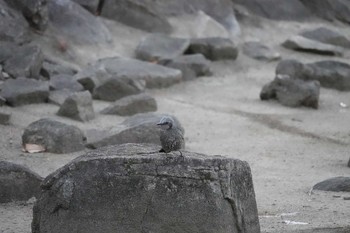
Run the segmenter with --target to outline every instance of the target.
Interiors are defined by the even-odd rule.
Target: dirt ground
[[[263,62],[250,59],[241,53],[236,61],[213,62],[212,67],[215,74],[211,77],[204,77],[193,81],[181,83],[166,89],[148,90],[158,101],[158,112],[175,114],[186,129],[186,150],[208,154],[217,154],[248,161],[252,171],[261,228],[263,233],[287,233],[291,232],[340,233],[350,232],[349,212],[350,202],[344,197],[350,197],[350,193],[329,193],[310,190],[314,184],[325,179],[338,176],[349,176],[350,168],[346,166],[349,159],[350,139],[350,108],[341,107],[340,102],[350,106],[350,93],[321,88],[320,105],[318,110],[303,108],[287,108],[273,101],[265,102],[259,100],[259,94],[262,86],[273,79],[277,62]],[[95,119],[87,123],[82,123],[56,116],[57,106],[50,104],[38,104],[12,108],[11,126],[0,126],[0,159],[24,164],[42,176],[47,175],[84,152],[69,154],[52,154],[48,153],[26,154],[21,151],[21,136],[24,128],[30,123],[43,117],[50,117],[79,127],[84,130],[95,128],[109,128],[122,122],[124,118],[115,116],[106,116],[98,114]],[[304,62],[311,62],[332,59],[346,61],[350,58],[348,52],[341,58],[315,55],[290,51],[279,46],[288,36],[296,34],[302,30],[325,26],[335,29],[350,37],[349,26],[318,21],[306,23],[282,22],[249,19],[241,24],[242,34],[239,43],[249,40],[258,40],[274,48],[285,58],[294,58]],[[82,59],[77,61],[77,66],[100,57],[115,55],[132,56],[134,48],[145,33],[113,22],[107,22],[115,38],[114,49],[78,47],[71,52]],[[28,202],[0,204],[0,233],[30,233],[33,201]],[[101,101],[94,101],[94,108],[97,113],[109,103]],[[178,30],[174,34],[182,37],[187,25],[176,25]]]

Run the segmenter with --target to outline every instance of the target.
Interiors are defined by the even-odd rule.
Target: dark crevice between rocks
[[[102,11],[104,4],[105,0],[100,0],[97,7],[96,15],[100,15]]]

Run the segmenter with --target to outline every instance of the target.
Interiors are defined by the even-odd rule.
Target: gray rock
[[[103,68],[101,69],[98,64],[94,64],[96,65],[90,65],[86,67],[85,67],[74,76],[74,79],[80,83],[82,86],[83,84],[84,89],[89,91],[93,93],[94,88],[111,78],[111,75]]]
[[[54,1],[48,1],[49,16],[50,22],[55,32],[60,38],[64,38],[69,41],[78,44],[96,44],[107,43],[111,41],[111,35],[108,29],[104,23],[87,11],[82,7],[78,4],[72,1],[68,0],[58,0]]]
[[[14,78],[23,77],[39,79],[39,75],[42,65],[44,57],[40,47],[35,45],[25,45],[13,51],[13,55],[5,61],[3,69],[7,73]]]
[[[320,27],[313,30],[303,31],[300,35],[309,39],[315,40],[324,43],[347,48],[350,48],[350,40],[348,39],[343,35],[335,31],[328,28],[322,27]]]
[[[13,42],[5,41],[0,41],[0,52],[1,50],[0,57],[0,63],[3,64],[4,62],[5,61],[13,56],[14,52],[20,47]],[[2,72],[2,69],[1,70]]]
[[[190,43],[189,39],[176,38],[161,34],[150,34],[143,38],[137,47],[135,53],[137,59],[148,61],[154,61],[156,62],[163,59],[172,59],[177,57],[181,55],[185,52],[188,47]]]
[[[233,0],[233,2],[244,6],[251,12],[255,14],[269,19],[280,20],[293,20],[297,21],[304,20],[311,18],[312,16],[311,12],[298,0]]]
[[[84,7],[84,8],[90,12],[95,15],[99,13],[98,11],[99,5],[100,0],[72,0],[75,2],[79,4]]]
[[[138,113],[153,112],[157,110],[157,104],[155,99],[151,96],[147,94],[142,93],[142,94],[128,96],[118,100],[108,107],[102,110],[101,113],[104,114],[116,115],[127,116],[133,115]]]
[[[72,77],[74,76],[63,74],[57,74],[59,75],[55,75],[50,78],[50,89],[53,90],[58,90],[67,89],[69,90],[78,92],[79,91],[83,91],[84,89],[84,87],[78,82]]]
[[[63,90],[50,91],[49,96],[48,102],[55,104],[59,106],[61,106],[68,97],[74,93],[74,91],[66,89],[61,89]]]
[[[237,58],[238,54],[238,50],[234,43],[229,39],[225,38],[217,37],[213,37],[209,38],[196,38],[191,40],[190,45],[186,52],[184,53],[189,54],[197,54],[199,53],[204,55],[207,59],[212,60],[219,60],[230,59],[234,60]]]
[[[150,63],[141,61],[134,59],[113,57],[104,59],[98,61],[96,65],[98,67],[103,67],[107,73],[114,77],[119,78],[124,77],[135,81],[142,80],[146,82],[146,88],[161,88],[168,87],[177,83],[181,82],[182,78],[181,71],[169,68],[164,67],[160,65]]]
[[[327,44],[323,43],[303,37],[303,36],[296,35],[291,37],[284,42],[282,44],[283,47],[294,50],[307,52],[325,55],[335,55],[340,56],[343,54],[343,50],[341,47]]]
[[[51,79],[49,78],[55,75],[62,74],[64,74],[74,76],[77,72],[76,70],[70,67],[69,67],[55,63],[49,61],[45,61],[42,63],[42,67],[40,73],[40,74],[47,79]]]
[[[39,197],[40,193],[40,183],[42,182],[43,178],[38,175],[24,166],[5,161],[0,161],[0,203],[3,203],[15,201],[26,201],[33,197]]]
[[[71,95],[67,98],[61,106],[57,113],[57,115],[63,116],[77,120],[83,122],[91,120],[95,118],[95,114],[93,108],[91,95],[89,91],[86,91],[82,92],[78,92]]]
[[[295,60],[282,60],[278,65],[276,69],[276,74],[285,74],[297,79],[308,80],[318,80],[323,87],[336,89],[342,91],[350,91],[350,65],[346,63],[335,61],[326,61],[328,60],[312,63],[304,64]]]
[[[34,144],[42,146],[45,148],[46,152],[57,153],[69,153],[82,150],[84,149],[84,142],[85,138],[81,130],[75,126],[69,125],[50,119],[41,119],[30,124],[25,130],[22,136],[22,144]]]
[[[265,85],[262,89],[260,95],[260,99],[262,100],[277,99],[282,105],[290,107],[296,107],[303,106],[310,107],[316,109],[318,108],[320,85],[318,81],[305,81],[298,79],[294,79],[287,75],[277,75],[275,79],[271,82]]]
[[[320,17],[324,18],[331,21],[338,20],[348,23],[350,23],[350,2],[346,0],[301,0],[302,3],[312,12]]]
[[[6,103],[6,99],[1,96],[0,97],[0,106],[2,106]],[[1,92],[1,87],[0,90]]]
[[[22,78],[16,79],[10,79],[5,81],[2,86],[2,89],[0,93],[1,96],[6,99],[7,103],[11,106],[16,106],[35,103],[40,103],[47,102],[49,94],[49,87],[48,82],[41,81],[32,79]]]
[[[175,152],[165,156],[154,151],[160,150],[158,146],[133,144],[125,144],[118,146],[108,147],[91,152],[72,161],[46,178],[43,182],[41,195],[33,209],[32,233],[49,232],[53,233],[80,232],[88,233],[93,232],[126,232],[130,233],[147,232],[167,233],[172,232],[188,232],[195,233],[210,232],[223,233],[240,232],[259,233],[260,229],[251,171],[248,163],[235,159],[218,156],[211,156],[183,151],[184,159]]]
[[[187,81],[195,79],[196,77],[203,76],[211,76],[212,72],[210,66],[210,61],[205,58],[202,54],[194,54],[192,55],[185,55],[177,57],[171,60],[165,60],[160,62],[160,64],[162,64],[168,67],[176,69],[181,70],[183,75],[183,80]]]
[[[30,37],[30,33],[29,26],[27,22],[21,13],[10,7],[8,5],[5,1],[0,1],[0,7],[1,11],[0,18],[0,41],[3,41],[14,42],[17,44],[21,44],[29,41]]]
[[[257,60],[268,61],[272,61],[277,60],[281,58],[281,56],[278,52],[274,51],[269,47],[259,42],[251,41],[249,42],[245,42],[243,45],[242,50],[244,54],[252,58]]]
[[[113,145],[127,143],[151,143],[160,145],[160,128],[156,125],[164,115],[159,113],[141,113],[128,118],[120,125],[117,126],[111,130],[107,133],[105,132],[106,137],[100,138],[96,141],[89,141],[86,147],[93,148],[97,148],[109,145]],[[177,118],[173,116],[170,116],[177,122],[176,124],[180,126],[184,134],[184,130]]]
[[[315,185],[314,185],[313,189],[318,190],[328,191],[339,192],[350,192],[350,177],[344,177],[340,176],[342,177],[336,177],[328,179],[324,181],[320,182]]]
[[[48,24],[48,11],[46,3],[46,0],[5,0],[8,4],[17,10],[21,12],[30,25],[31,26],[37,30],[42,31],[43,31],[47,28]]]
[[[172,28],[167,19],[153,10],[151,5],[140,1],[128,0],[120,0],[116,1],[112,0],[104,0],[103,6],[101,12],[101,16],[112,19],[132,27],[151,32],[157,32],[168,33],[172,31]]]
[[[8,125],[10,123],[11,113],[10,111],[3,108],[0,108],[0,124],[3,125]]]

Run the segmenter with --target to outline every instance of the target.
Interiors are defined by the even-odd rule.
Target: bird
[[[172,117],[168,116],[164,116],[157,125],[161,126],[160,139],[161,144],[162,148],[159,152],[165,152],[166,154],[172,151],[179,151],[181,156],[182,156],[180,149],[184,149],[185,143],[183,132],[183,128],[180,126],[178,126],[176,121],[174,121]]]

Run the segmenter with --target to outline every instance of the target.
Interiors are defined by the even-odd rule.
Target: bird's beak
[[[166,123],[157,123],[157,125],[163,126],[161,125],[166,125],[168,123],[164,122]]]

